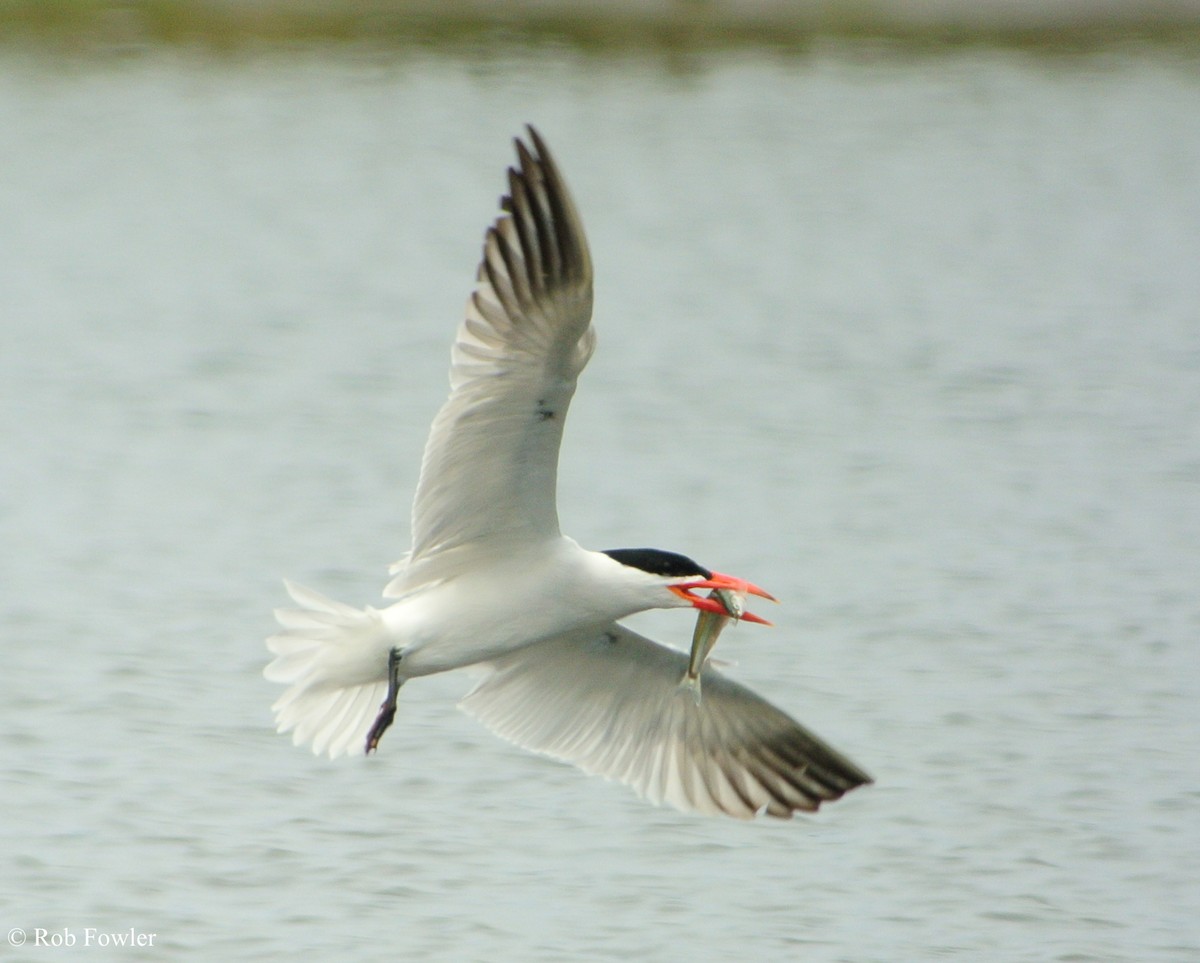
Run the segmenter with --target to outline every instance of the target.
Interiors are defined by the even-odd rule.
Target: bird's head
[[[653,607],[662,608],[690,606],[696,609],[727,616],[732,614],[719,599],[696,595],[692,591],[699,589],[717,589],[753,595],[773,601],[778,601],[770,593],[743,579],[709,570],[685,555],[656,549],[638,548],[605,550],[603,554],[629,569],[644,574],[647,585],[663,589],[666,595],[656,595]],[[768,621],[750,612],[744,612],[738,617],[746,621],[769,625]]]

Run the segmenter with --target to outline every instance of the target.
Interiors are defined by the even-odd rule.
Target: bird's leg
[[[386,696],[380,707],[378,714],[366,736],[365,754],[369,754],[376,750],[384,732],[391,726],[395,717],[398,692],[402,683],[400,679],[400,670],[401,652],[396,648],[392,648],[389,653],[388,662],[388,674],[389,682]]]

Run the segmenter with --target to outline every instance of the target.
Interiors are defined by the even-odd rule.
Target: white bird
[[[707,569],[683,555],[651,549],[588,551],[560,533],[556,505],[557,460],[565,417],[580,373],[593,353],[592,266],[582,224],[558,168],[538,132],[529,127],[530,146],[516,139],[518,166],[510,169],[501,214],[487,231],[476,284],[452,349],[449,398],[436,416],[426,445],[412,513],[412,550],[392,568],[385,609],[351,607],[287,582],[295,607],[275,612],[283,630],[266,641],[275,658],[263,672],[267,679],[290,686],[273,706],[279,730],[333,758],[361,745],[370,753],[394,718],[398,689],[411,678],[474,665],[490,670],[460,706],[508,741],[630,785],[644,797],[685,810],[749,818],[761,812],[787,818],[871,781],[865,772],[750,690],[705,666],[701,701],[679,693],[689,657],[626,629],[618,620],[645,609],[687,607],[728,615],[720,601],[692,594],[697,588],[723,589],[773,598],[748,582]]]

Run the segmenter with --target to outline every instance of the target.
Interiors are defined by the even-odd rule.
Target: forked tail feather
[[[378,610],[353,608],[300,585],[285,581],[286,590],[298,607],[276,609],[275,616],[283,630],[267,639],[267,648],[277,656],[263,671],[265,679],[290,686],[273,705],[278,733],[292,732],[294,745],[311,744],[314,753],[336,757],[364,746],[368,729],[388,688],[386,631]]]

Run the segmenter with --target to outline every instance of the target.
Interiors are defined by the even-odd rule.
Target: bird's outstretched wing
[[[708,666],[703,673],[703,697],[697,705],[690,692],[678,688],[689,658],[614,623],[605,631],[568,635],[523,648],[493,663],[491,672],[464,699],[460,706],[502,737],[522,747],[573,763],[586,771],[624,782],[655,803],[665,802],[681,810],[749,818],[761,813],[789,819],[795,811],[811,811],[872,780],[869,775],[763,698]]]
[[[583,227],[564,182],[541,136],[530,126],[530,146],[517,139],[518,166],[508,170],[509,193],[500,200],[504,212],[487,231],[475,289],[470,298],[452,350],[451,395],[434,420],[425,451],[413,508],[413,563],[464,544],[487,538],[534,539],[557,534],[556,485],[558,456],[563,425],[578,376],[592,354],[592,266]]]

